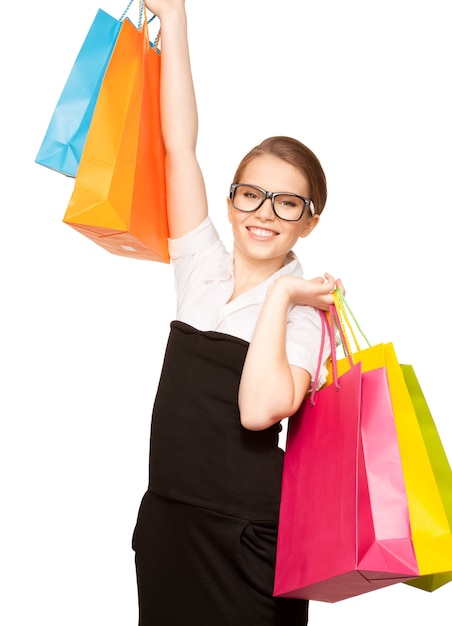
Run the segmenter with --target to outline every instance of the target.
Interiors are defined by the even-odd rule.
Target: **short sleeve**
[[[219,240],[218,234],[210,218],[206,217],[196,229],[177,239],[169,239],[169,254],[173,261],[186,256],[194,255],[207,248],[214,243]]]
[[[211,220],[208,216],[196,229],[180,238],[169,240],[169,249],[174,271],[174,279],[177,301],[177,318],[188,323],[204,328],[204,324],[210,326],[216,305],[216,298],[209,286],[215,283],[216,279],[221,278],[224,268],[230,265],[230,258]]]
[[[286,348],[289,364],[300,367],[308,371],[311,376],[311,380],[314,379],[319,359],[322,340],[322,321],[318,310],[313,307],[298,305],[292,308],[288,315]],[[319,386],[323,385],[326,380],[327,370],[325,364],[331,352],[331,347],[329,337],[325,335],[324,345],[321,357],[321,366],[319,380]]]

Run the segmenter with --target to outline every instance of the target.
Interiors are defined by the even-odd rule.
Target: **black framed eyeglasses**
[[[259,209],[267,199],[271,199],[271,203],[273,211],[277,217],[283,220],[295,222],[301,220],[306,208],[310,211],[311,216],[314,215],[314,206],[311,200],[293,193],[285,192],[269,192],[257,186],[240,183],[231,184],[230,191],[230,197],[233,207],[238,210],[244,212],[253,212]]]

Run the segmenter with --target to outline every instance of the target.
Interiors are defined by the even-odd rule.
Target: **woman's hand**
[[[328,310],[330,305],[334,303],[332,293],[336,287],[345,294],[345,290],[341,280],[335,278],[326,272],[323,277],[318,277],[308,280],[292,276],[283,277],[276,281],[274,285],[274,290],[281,290],[287,295],[290,304],[308,305],[323,310]]]

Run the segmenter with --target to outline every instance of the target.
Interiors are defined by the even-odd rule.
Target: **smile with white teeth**
[[[278,235],[278,233],[272,230],[265,229],[251,226],[252,227],[247,227],[247,230],[255,237],[261,239],[268,239],[272,238],[277,235]]]

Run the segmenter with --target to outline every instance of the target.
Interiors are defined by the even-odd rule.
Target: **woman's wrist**
[[[184,26],[186,26],[187,18],[185,8],[183,5],[172,5],[165,10],[159,13],[158,17],[162,26],[167,23],[173,22],[180,23]]]
[[[271,300],[277,302],[282,306],[284,305],[287,309],[291,305],[292,301],[290,289],[290,277],[281,277],[276,280],[272,283],[267,291],[266,300]]]

